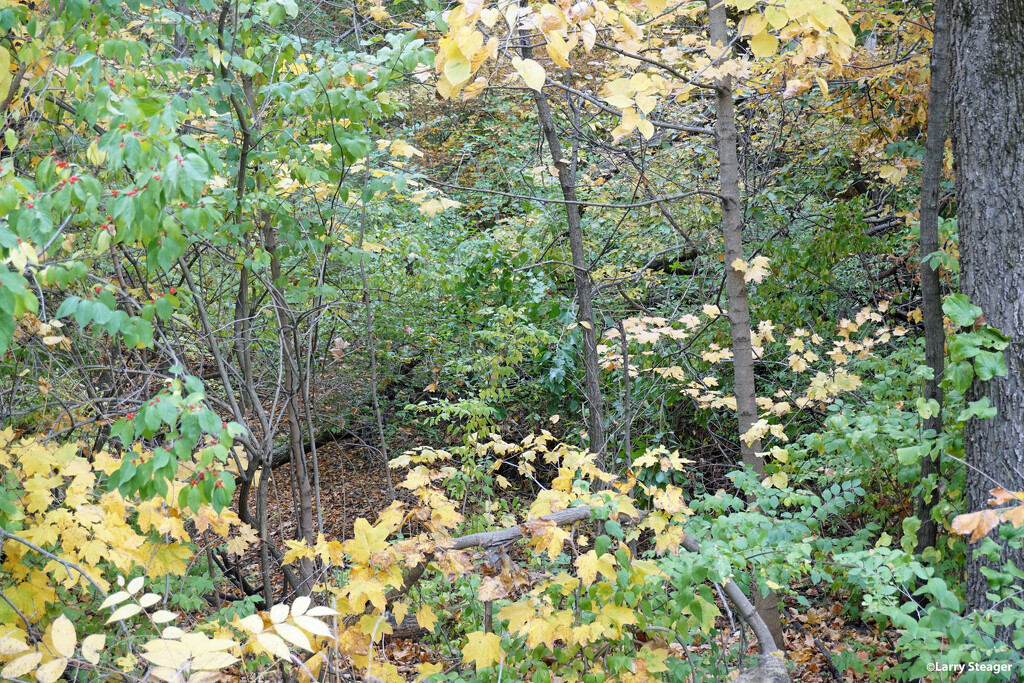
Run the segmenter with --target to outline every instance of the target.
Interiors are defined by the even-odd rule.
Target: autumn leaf
[[[501,648],[501,637],[494,633],[486,633],[478,631],[469,633],[467,643],[462,649],[464,663],[474,662],[477,671],[490,666],[503,660],[503,652]]]
[[[957,515],[952,522],[952,530],[956,533],[962,535],[970,535],[969,543],[973,543],[981,539],[998,526],[1000,520],[999,515],[995,510],[982,510],[982,511]]]
[[[53,621],[50,627],[50,634],[53,645],[58,654],[64,657],[70,657],[74,654],[77,643],[77,637],[74,626],[70,620],[62,613],[58,618]]]
[[[600,557],[596,556],[596,551],[592,550],[587,553],[578,557],[574,562],[579,571],[579,576],[585,586],[589,586],[594,583],[598,574],[605,576],[608,580],[615,580],[616,574],[614,568],[615,559],[609,554],[604,554]]]
[[[435,625],[437,621],[437,617],[432,608],[428,605],[423,605],[417,610],[416,615],[417,624],[422,628],[429,632],[433,632]]]
[[[543,67],[537,62],[531,59],[522,59],[518,57],[512,57],[512,65],[522,78],[528,87],[540,93],[546,79],[546,73]]]

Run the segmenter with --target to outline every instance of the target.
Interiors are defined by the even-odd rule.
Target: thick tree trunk
[[[1005,352],[1008,375],[973,385],[968,399],[988,397],[999,412],[995,419],[968,421],[964,434],[965,456],[967,463],[967,510],[974,511],[987,508],[988,491],[998,485],[1011,490],[1024,490],[1024,271],[1024,60],[1024,0],[954,0],[951,21],[953,119],[952,124],[958,205],[962,286],[972,303],[982,308],[989,324],[1001,330],[1011,341]],[[979,559],[968,562],[966,592],[968,610],[988,608],[986,579]],[[1024,569],[1024,550],[1006,549],[1002,556]]]
[[[739,435],[747,433],[757,419],[756,393],[748,295],[743,273],[730,265],[737,259],[743,259],[742,227],[743,220],[739,186],[739,169],[733,92],[730,76],[716,80],[716,131],[720,166],[722,226],[728,314],[731,330],[734,378],[734,394],[736,399]],[[778,596],[772,593],[762,598],[756,582],[752,581],[752,597],[759,614],[767,625],[778,646],[783,647],[782,629],[778,606]],[[717,0],[708,0],[711,44],[729,45],[725,5]],[[740,447],[744,465],[759,476],[763,469],[763,459],[757,454],[761,449],[760,440],[749,444],[741,438]]]
[[[586,260],[581,221],[581,213],[575,189],[575,159],[564,156],[547,98],[543,92],[534,92],[540,126],[557,170],[559,183],[565,202],[565,209],[577,300],[577,321],[582,329],[584,349],[585,392],[588,408],[589,451],[598,455],[596,465],[603,469],[605,465],[605,439],[603,419],[603,400],[600,385],[600,375],[594,321],[592,286],[589,267]],[[527,36],[520,34],[520,40],[524,41],[520,52],[524,58],[530,58],[532,53]]]
[[[920,215],[920,243],[923,323],[925,335],[926,363],[932,371],[932,379],[926,382],[924,398],[936,400],[940,407],[944,398],[940,383],[944,369],[944,351],[945,343],[940,282],[938,268],[929,264],[926,257],[939,249],[938,221],[940,185],[944,161],[947,121],[947,103],[949,80],[949,0],[937,0],[933,25],[933,42],[931,54],[929,102],[926,148],[922,176]],[[932,518],[932,509],[936,501],[936,492],[929,479],[939,475],[941,467],[941,454],[936,451],[925,456],[921,462],[922,491],[917,502],[917,517],[922,521],[917,536],[917,553],[923,552],[927,547],[935,547],[937,539],[937,524]],[[940,412],[925,420],[924,431],[933,431],[937,438],[941,433],[943,419]]]

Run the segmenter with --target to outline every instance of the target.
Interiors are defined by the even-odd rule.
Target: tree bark
[[[589,450],[598,456],[595,464],[600,468],[605,468],[605,444],[603,400],[600,385],[600,374],[593,309],[593,288],[585,255],[580,208],[575,188],[575,145],[570,159],[565,157],[560,143],[547,97],[543,92],[533,92],[538,114],[538,120],[558,174],[558,180],[564,199],[577,302],[577,321],[582,329],[584,349],[585,392],[588,409]],[[532,51],[527,36],[520,32],[521,52],[524,59],[531,59]]]
[[[743,219],[740,201],[737,135],[731,77],[725,76],[716,80],[716,131],[720,168],[722,224],[724,246],[725,284],[733,354],[734,392],[737,407],[738,429],[741,436],[748,432],[757,419],[756,393],[748,295],[743,273],[730,265],[737,259],[743,259]],[[772,592],[763,598],[756,583],[752,578],[751,589],[753,601],[761,617],[768,626],[777,646],[783,646],[783,636],[777,595]],[[710,39],[712,44],[727,46],[729,42],[725,4],[717,0],[708,0]],[[756,454],[761,450],[760,440],[749,443],[740,438],[740,449],[744,465],[759,476],[763,470],[763,458]]]
[[[1011,490],[1024,490],[1024,277],[1024,87],[1024,0],[954,0],[951,19],[953,130],[962,288],[973,304],[982,307],[988,322],[1011,339],[1004,353],[1008,374],[984,383],[975,382],[968,394],[969,401],[988,397],[999,413],[994,419],[968,421],[964,434],[967,510],[986,509],[989,490],[999,485]],[[985,595],[988,589],[981,559],[970,559],[967,566],[966,594],[968,610],[978,610],[991,606]],[[1011,560],[1024,569],[1024,550],[1003,548],[1003,560]]]
[[[944,370],[944,352],[945,344],[940,281],[938,267],[929,264],[927,257],[940,249],[938,225],[940,186],[944,161],[947,121],[947,102],[949,82],[949,0],[936,0],[931,56],[927,135],[922,175],[920,215],[920,265],[923,321],[925,338],[926,364],[932,371],[932,378],[925,383],[924,399],[935,399],[941,410],[924,421],[924,430],[934,432],[936,438],[941,434],[943,419],[941,412],[943,392],[940,384]],[[932,510],[936,501],[936,490],[930,479],[938,476],[941,470],[941,454],[935,449],[924,456],[921,463],[922,490],[918,498],[916,514],[921,523],[917,535],[917,553],[937,544],[937,523],[932,517]]]

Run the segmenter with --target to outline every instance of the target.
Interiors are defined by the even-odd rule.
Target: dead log
[[[757,673],[757,678],[736,679],[742,683],[791,683],[782,655],[772,655],[781,652],[766,624],[742,590],[734,581],[728,581],[723,585],[724,592],[740,616],[752,629],[762,655],[757,666],[745,675]],[[453,539],[447,549],[460,550],[476,547],[497,548],[526,537],[526,527],[540,521],[549,521],[561,526],[591,519],[592,506],[584,505],[549,514],[513,527],[472,534]],[[422,576],[432,556],[428,556],[425,560],[412,569],[404,580],[402,588],[393,591],[386,597],[389,604],[408,592]],[[701,553],[699,543],[692,536],[685,536],[682,545],[688,552]]]

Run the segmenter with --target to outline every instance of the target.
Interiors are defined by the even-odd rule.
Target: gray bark
[[[722,231],[724,243],[725,282],[733,354],[734,390],[737,406],[738,429],[740,435],[745,434],[757,420],[756,392],[750,324],[748,295],[743,273],[731,267],[734,260],[743,258],[743,218],[740,200],[736,123],[731,78],[727,76],[716,80],[716,131],[720,168],[722,219]],[[756,582],[752,581],[751,594],[759,614],[769,628],[777,645],[782,646],[783,636],[777,596],[774,592],[762,598]],[[708,0],[710,37],[712,44],[729,45],[725,5],[717,0]],[[756,454],[761,450],[760,440],[749,444],[740,439],[741,455],[745,466],[758,475],[763,472],[763,459]]]
[[[577,321],[582,329],[584,348],[585,393],[588,409],[589,450],[598,456],[596,464],[600,469],[605,467],[605,444],[603,399],[600,384],[600,376],[593,308],[593,285],[585,253],[580,208],[575,187],[575,143],[572,156],[566,157],[563,153],[547,97],[543,92],[534,92],[540,127],[558,172],[558,180],[564,199],[577,302]],[[520,40],[524,41],[520,52],[524,58],[531,58],[532,52],[527,36],[520,34]]]
[[[974,385],[968,395],[970,401],[988,397],[999,412],[995,419],[968,421],[963,435],[967,465],[967,510],[986,509],[989,490],[999,485],[1011,490],[1024,490],[1024,313],[1024,86],[1024,0],[953,0],[951,23],[953,120],[952,125],[957,190],[962,286],[972,303],[982,308],[988,322],[1012,339],[1005,352],[1008,375]],[[970,559],[967,568],[966,594],[968,610],[988,608],[987,587],[980,560]],[[1024,551],[1004,549],[1003,558],[1024,567]]]
[[[949,0],[937,0],[933,25],[933,42],[931,54],[929,100],[926,148],[922,174],[920,217],[920,239],[922,306],[925,339],[926,363],[932,371],[932,379],[926,382],[924,398],[936,400],[941,407],[943,400],[943,392],[940,384],[944,369],[944,353],[945,341],[939,272],[926,261],[926,257],[939,249],[938,221],[940,185],[944,160],[947,122],[947,103],[949,80]],[[937,539],[937,524],[931,517],[937,494],[927,481],[941,471],[941,454],[936,451],[922,457],[921,474],[924,487],[918,499],[916,515],[922,521],[917,536],[917,552],[921,554],[926,548],[935,546]],[[924,431],[933,430],[936,436],[941,435],[943,419],[940,412],[924,421]]]

